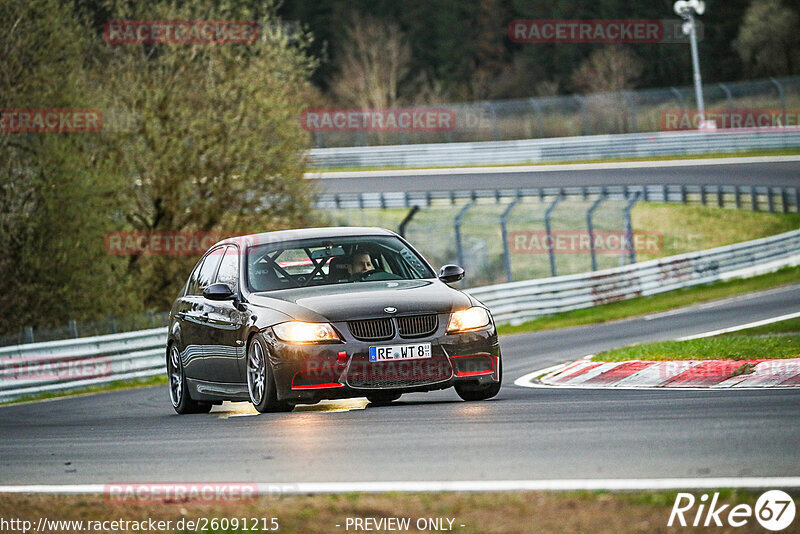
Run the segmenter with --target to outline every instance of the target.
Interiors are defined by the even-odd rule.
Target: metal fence
[[[787,213],[800,211],[800,188],[704,185],[677,186],[611,186],[439,192],[337,194],[319,198],[334,224],[389,227],[408,238],[421,253],[435,265],[456,263],[468,270],[470,285],[485,285],[593,271],[698,249],[704,238],[683,228],[662,231],[654,227],[634,227],[630,211],[640,201],[681,203]]]
[[[62,325],[47,327],[37,327],[29,326],[20,328],[18,333],[0,336],[0,347],[19,344],[51,341],[72,338],[86,337],[135,331],[165,326],[168,324],[168,311],[159,312],[149,311],[144,313],[122,317],[110,315],[101,320],[89,321],[81,321],[71,320]]]
[[[783,267],[800,265],[800,230],[742,243],[594,272],[476,288],[468,291],[490,308],[497,322],[516,324],[544,315],[594,306],[641,296],[645,296],[722,280],[768,273]]]
[[[438,143],[449,143],[561,137],[663,131],[668,125],[663,122],[670,111],[690,111],[695,108],[693,87],[670,87],[666,88],[578,95],[542,97],[499,101],[487,101],[414,107],[419,108],[428,107],[453,111],[456,127],[450,131],[428,132],[317,132],[313,134],[313,143],[317,148]],[[752,109],[797,110],[800,106],[800,76],[738,82],[705,84],[702,91],[708,112]]]
[[[0,348],[0,401],[6,401],[30,395],[59,391],[66,391],[118,381],[157,375],[165,372],[165,343],[167,332],[166,327],[108,335],[20,345]]]
[[[468,291],[491,309],[497,323],[519,323],[542,315],[594,306],[640,296],[644,296],[721,280],[765,274],[787,266],[800,265],[800,230],[770,237],[723,247],[588,273],[482,287]],[[69,390],[120,380],[157,375],[165,372],[165,345],[167,328],[159,328],[136,332],[0,348],[0,402],[38,393]]]
[[[771,149],[792,149],[800,147],[800,129],[796,127],[742,130],[716,130],[642,133],[482,142],[465,142],[331,148],[318,148],[310,150],[310,166],[316,168],[396,167],[403,168],[499,164],[516,164],[626,158],[649,158],[661,156],[697,155]]]

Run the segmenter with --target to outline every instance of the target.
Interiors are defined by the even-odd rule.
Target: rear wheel
[[[369,395],[368,393],[367,398],[371,404],[378,406],[387,405],[397,400],[401,397],[402,393],[374,393]]]
[[[256,334],[251,340],[248,348],[247,367],[247,382],[250,400],[257,411],[261,413],[292,411],[293,407],[290,403],[283,401],[278,401],[274,377],[271,364],[268,357],[268,350],[265,342],[260,334]]]
[[[498,358],[498,372],[499,380],[496,382],[483,387],[478,387],[466,384],[456,384],[454,387],[459,397],[466,401],[473,401],[486,400],[495,396],[499,393],[502,383],[502,358]]]
[[[203,413],[207,413],[211,410],[212,404],[204,402],[199,402],[192,399],[187,388],[183,366],[180,354],[175,344],[171,344],[169,349],[167,361],[167,368],[168,374],[170,399],[173,407],[178,414]]]

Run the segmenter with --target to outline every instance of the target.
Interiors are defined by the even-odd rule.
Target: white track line
[[[783,292],[800,287],[796,284],[793,284],[771,289],[752,292],[732,297],[724,298],[704,303],[686,306],[662,312],[658,312],[642,316],[643,320],[647,321],[660,318],[716,307],[734,302],[737,302]]]
[[[256,483],[260,496],[277,496],[289,494],[316,494],[362,492],[370,493],[391,492],[405,492],[542,491],[607,490],[614,491],[737,488],[800,488],[800,477],[718,477],[714,478],[647,478],[625,479],[561,479],[539,480],[489,480],[467,481],[397,481],[375,482],[313,482],[291,483]],[[81,485],[12,485],[0,486],[0,494],[103,494],[105,486],[101,484],[85,484]]]
[[[800,316],[800,312],[796,312],[788,314],[744,324],[727,328],[715,330],[693,335],[677,338],[677,341],[683,341],[715,336],[720,334],[747,329],[795,318]]]
[[[484,174],[547,172],[560,171],[564,172],[573,171],[619,169],[658,168],[763,163],[800,162],[800,156],[762,156],[760,157],[740,157],[653,161],[642,161],[591,163],[503,166],[404,169],[400,170],[335,171],[329,172],[306,172],[304,178],[311,179],[353,178],[368,177],[427,176],[462,174]]]

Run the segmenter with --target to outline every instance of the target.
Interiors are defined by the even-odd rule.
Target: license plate
[[[371,346],[369,349],[369,359],[371,362],[384,361],[390,361],[432,358],[431,343],[423,343],[421,344],[395,345],[393,346]]]

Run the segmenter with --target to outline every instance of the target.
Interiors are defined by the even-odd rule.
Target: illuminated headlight
[[[481,307],[476,306],[470,308],[452,313],[447,328],[447,333],[451,333],[464,332],[481,328],[487,326],[490,322],[489,312],[485,309]]]
[[[273,330],[278,338],[284,341],[292,343],[320,343],[341,341],[333,327],[328,323],[311,323],[296,321],[290,321],[273,326]]]

